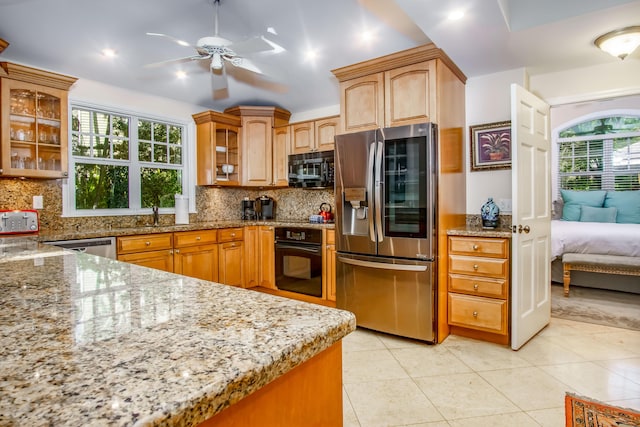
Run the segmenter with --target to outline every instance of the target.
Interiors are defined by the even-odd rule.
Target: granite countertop
[[[260,221],[244,220],[222,221],[197,222],[188,224],[174,225],[145,226],[125,228],[109,227],[111,228],[88,230],[77,230],[73,231],[69,230],[60,231],[40,232],[38,241],[50,241],[67,240],[113,236],[120,236],[144,234],[170,232],[190,231],[238,227],[255,225],[281,227],[301,227],[319,229],[335,229],[335,223],[311,223],[307,221],[293,220],[284,220],[266,220]]]
[[[480,226],[476,226],[466,225],[468,226],[456,228],[447,229],[447,235],[459,236],[480,237],[487,237],[512,238],[512,232],[510,228],[502,228],[490,229],[484,228]]]
[[[334,344],[355,329],[355,316],[349,312],[218,284],[40,244],[33,238],[0,238],[0,274],[3,278],[0,318],[0,425],[36,425],[185,426],[200,423]]]

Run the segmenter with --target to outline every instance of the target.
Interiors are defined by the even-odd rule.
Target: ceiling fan
[[[214,35],[200,38],[195,45],[165,34],[148,32],[147,35],[166,38],[186,47],[192,47],[198,53],[190,56],[163,61],[147,65],[147,67],[157,66],[175,62],[181,62],[193,60],[210,60],[209,68],[212,74],[212,80],[214,92],[227,88],[227,74],[225,68],[226,64],[231,64],[231,66],[244,69],[257,74],[263,74],[261,70],[245,56],[257,53],[271,51],[277,53],[285,50],[281,46],[261,35],[237,42],[233,42],[220,36],[218,30],[218,11],[220,4],[220,0],[212,0],[215,9],[214,20]]]

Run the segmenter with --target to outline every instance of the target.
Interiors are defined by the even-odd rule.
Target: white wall
[[[479,214],[482,204],[486,202],[488,197],[493,197],[497,203],[502,199],[511,200],[511,170],[471,171],[469,131],[469,126],[510,120],[510,84],[515,83],[526,88],[528,84],[526,70],[521,68],[468,79],[466,85],[466,157],[467,161],[466,190],[467,197],[466,208],[467,214]]]

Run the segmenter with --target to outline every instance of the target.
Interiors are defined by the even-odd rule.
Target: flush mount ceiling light
[[[640,44],[640,26],[631,26],[621,29],[612,31],[597,38],[594,42],[595,45],[604,51],[616,57],[623,59],[634,51]]]

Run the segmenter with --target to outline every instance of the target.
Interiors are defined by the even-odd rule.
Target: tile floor
[[[640,409],[640,332],[553,318],[550,325],[517,352],[503,346],[451,335],[440,345],[431,345],[360,329],[343,339],[343,380],[344,426],[425,426],[434,427],[533,426],[564,427],[564,394],[568,391],[621,406]]]

